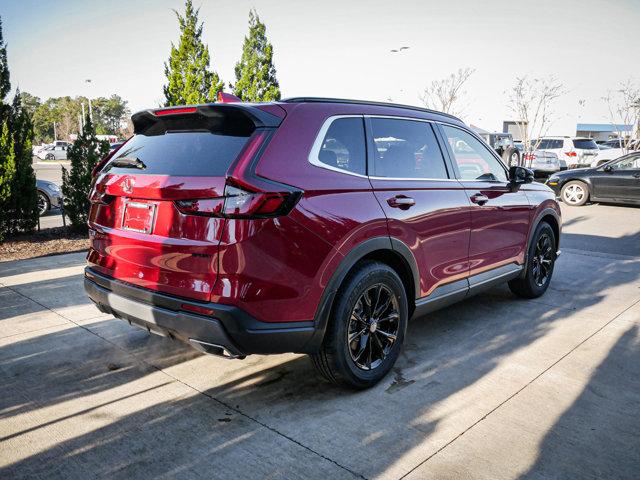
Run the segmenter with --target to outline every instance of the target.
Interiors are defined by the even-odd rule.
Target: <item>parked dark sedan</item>
[[[587,201],[635,204],[640,204],[640,152],[633,152],[624,156],[606,163],[595,168],[585,168],[570,170],[552,175],[546,182],[567,205],[578,206],[584,205]]]
[[[42,216],[53,207],[59,207],[61,204],[62,196],[61,191],[59,186],[52,182],[37,179],[36,181],[38,193],[38,205],[39,215]]]

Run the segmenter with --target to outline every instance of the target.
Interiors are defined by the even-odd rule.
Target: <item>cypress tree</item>
[[[193,9],[192,0],[187,0],[185,4],[185,12],[184,17],[174,10],[178,20],[181,34],[177,48],[172,42],[169,61],[165,65],[165,73],[168,83],[164,86],[165,106],[205,103],[215,101],[218,92],[222,90],[224,86],[217,73],[209,69],[210,57],[208,46],[202,42],[203,23],[199,23],[198,18],[199,9]]]
[[[7,204],[12,192],[11,186],[15,171],[15,157],[13,141],[10,134],[7,119],[2,124],[0,136],[0,241],[4,239],[4,233],[8,230],[7,219]]]
[[[276,71],[273,61],[273,48],[266,35],[266,26],[260,20],[256,10],[252,9],[249,13],[249,33],[244,40],[242,57],[235,67],[236,82],[234,86],[234,95],[245,101],[258,102],[280,100],[280,90],[276,75]]]
[[[8,66],[6,44],[4,43],[2,29],[2,20],[0,16],[0,117],[2,121],[6,120],[9,113],[9,106],[3,102],[4,100],[9,93],[11,89],[9,68]]]
[[[70,173],[63,167],[62,171],[63,181],[62,191],[65,198],[65,214],[69,217],[72,226],[75,230],[82,231],[87,230],[87,222],[90,205],[88,198],[90,192],[92,179],[91,173],[95,165],[109,152],[109,144],[105,141],[101,141],[96,138],[93,124],[87,114],[83,131],[69,148],[67,156],[71,163]]]
[[[31,232],[35,229],[38,219],[37,192],[35,175],[32,165],[32,155],[33,125],[29,114],[24,108],[19,88],[14,98],[11,111],[10,126],[14,149],[15,171],[11,187],[12,191],[7,203],[7,229],[8,233],[25,232]]]
[[[0,126],[0,232],[0,241],[4,238],[4,234],[7,230],[7,202],[11,194],[11,185],[15,171],[15,156],[13,140],[9,128],[10,106],[4,103],[5,98],[11,89],[6,48],[2,34],[2,22],[0,17]]]

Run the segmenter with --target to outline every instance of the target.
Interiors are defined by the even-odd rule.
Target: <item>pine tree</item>
[[[11,88],[7,58],[6,46],[4,43],[2,33],[2,23],[0,18],[0,123],[1,127],[0,136],[0,241],[4,238],[4,234],[7,229],[7,202],[11,194],[11,185],[15,171],[15,155],[13,141],[9,128],[10,106],[4,103],[4,100]]]
[[[273,61],[273,48],[266,36],[266,26],[260,20],[256,11],[252,9],[249,13],[249,34],[244,40],[242,57],[235,67],[236,82],[234,86],[234,95],[245,101],[258,102],[280,100],[280,90],[276,75],[276,71]]]
[[[2,21],[0,17],[0,118],[2,121],[6,120],[9,113],[9,106],[3,102],[4,100],[9,93],[11,89],[9,68],[8,66],[6,46],[3,39],[2,28]]]
[[[33,125],[29,114],[24,108],[19,88],[14,98],[11,111],[10,126],[15,159],[15,172],[11,187],[11,193],[6,204],[6,229],[9,233],[24,232],[32,232],[37,225],[38,217],[37,195],[36,180],[32,165],[32,153]]]
[[[95,165],[109,152],[109,144],[96,138],[93,124],[87,114],[83,131],[69,148],[67,156],[71,163],[71,169],[70,173],[63,167],[63,182],[62,191],[65,198],[65,213],[69,218],[73,228],[79,231],[84,231],[87,227],[87,222],[90,205],[88,198],[90,191],[92,179],[91,173]]]
[[[205,103],[215,101],[218,92],[222,90],[224,86],[217,73],[209,69],[210,57],[208,46],[202,42],[203,23],[198,22],[199,9],[193,9],[192,0],[187,0],[185,4],[186,9],[184,16],[175,11],[179,24],[181,34],[177,48],[172,42],[169,61],[165,65],[165,73],[168,83],[164,86],[165,106]]]
[[[0,241],[4,239],[4,235],[7,230],[7,203],[11,195],[11,186],[15,171],[15,157],[13,141],[10,134],[7,119],[2,123],[2,129],[0,135]]]

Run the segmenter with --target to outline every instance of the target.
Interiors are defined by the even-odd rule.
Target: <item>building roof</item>
[[[633,130],[633,125],[619,124],[596,124],[578,123],[576,129],[577,131],[598,132],[627,132]]]

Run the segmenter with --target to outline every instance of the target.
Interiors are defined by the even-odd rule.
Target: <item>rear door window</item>
[[[361,175],[366,175],[366,150],[363,117],[346,117],[344,118],[338,118],[332,121],[321,143],[317,156],[313,163],[320,164],[331,168]]]
[[[422,179],[449,179],[443,156],[430,123],[410,120],[382,118],[371,118],[371,125],[375,147],[374,154],[373,176],[380,177]]]
[[[250,135],[248,131],[238,135],[213,133],[209,131],[170,131],[160,135],[150,135],[138,134],[131,138],[116,154],[105,168],[109,173],[146,174],[155,174],[177,176],[223,176],[247,142]],[[138,158],[145,168],[128,168],[110,165],[115,160],[124,157]]]

